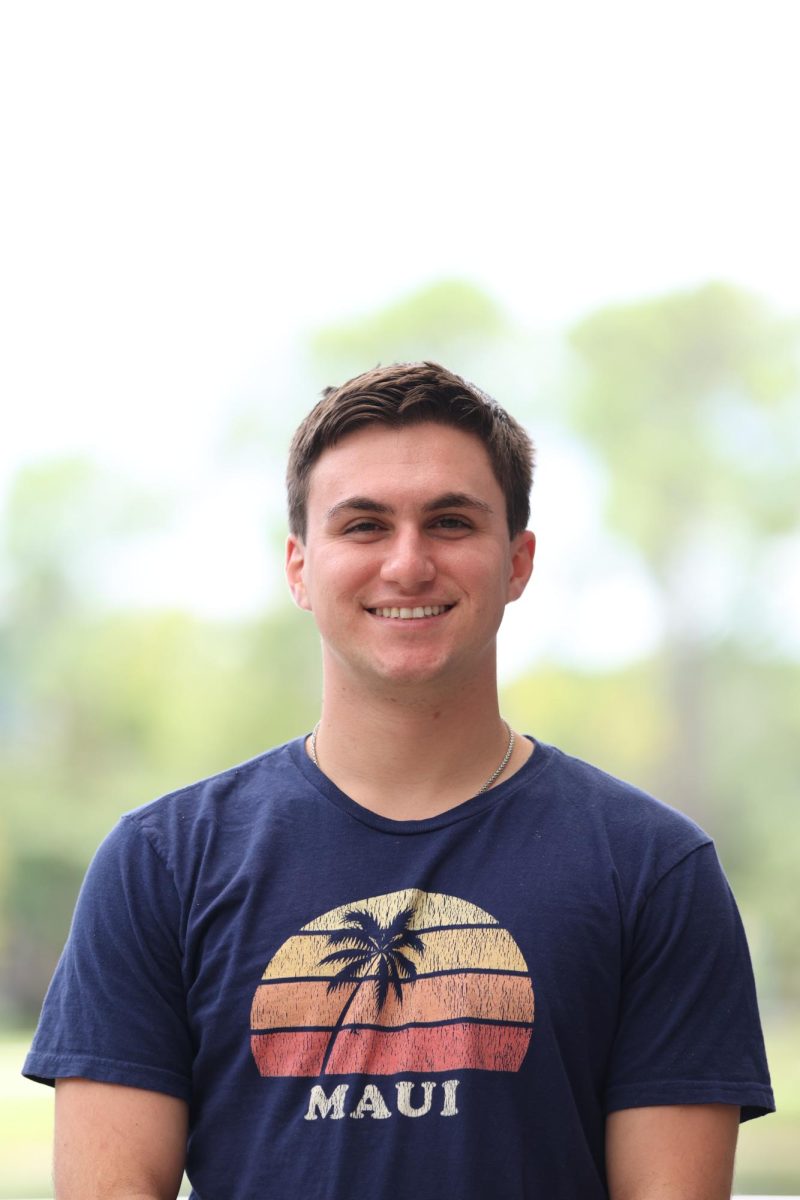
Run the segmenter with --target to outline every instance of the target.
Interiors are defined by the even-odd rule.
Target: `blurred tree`
[[[776,549],[798,533],[797,481],[800,476],[800,340],[797,323],[776,318],[756,297],[716,283],[698,290],[598,312],[577,326],[570,335],[577,366],[570,391],[573,426],[592,445],[607,471],[606,511],[609,523],[635,546],[661,593],[664,635],[639,712],[630,712],[629,745],[641,744],[640,723],[652,731],[652,708],[658,707],[661,733],[649,746],[654,757],[636,778],[702,822],[715,834],[742,901],[771,934],[754,942],[771,961],[761,975],[773,994],[800,994],[796,948],[800,915],[787,898],[793,894],[797,840],[794,834],[800,673],[785,635],[770,617],[770,565]],[[601,732],[609,727],[607,704],[585,716]]]
[[[744,529],[749,540],[798,526],[797,472],[800,461],[800,361],[797,323],[779,320],[755,297],[727,285],[713,284],[695,291],[601,311],[581,323],[570,334],[581,368],[572,396],[575,428],[599,450],[610,471],[608,513],[614,525],[633,539],[647,558],[650,568],[670,595],[670,619],[681,634],[692,635],[696,625],[694,602],[682,589],[687,549],[699,535],[711,537],[729,523]]]
[[[316,390],[323,384],[334,386],[381,363],[433,360],[486,387],[521,419],[535,411],[538,421],[557,418],[558,398],[555,380],[561,361],[561,339],[521,329],[495,300],[473,282],[453,279],[428,284],[373,313],[320,329],[309,341]]]
[[[63,458],[29,465],[21,470],[11,489],[6,506],[2,547],[9,575],[8,602],[14,621],[46,623],[63,615],[67,608],[84,608],[96,595],[97,558],[119,540],[149,530],[166,518],[164,503],[84,458]]]
[[[4,949],[8,967],[5,973],[3,992],[0,998],[7,1013],[25,1019],[38,1012],[48,982],[67,935],[73,908],[83,873],[83,864],[76,864],[60,855],[34,854],[18,856],[7,901],[10,924],[8,944]]]
[[[430,284],[366,317],[324,328],[310,339],[314,359],[332,372],[331,382],[336,383],[381,363],[443,358],[448,363],[509,333],[508,319],[499,306],[475,285],[461,280],[447,280]]]
[[[757,299],[732,287],[714,283],[696,291],[602,311],[582,322],[570,334],[578,365],[571,410],[576,430],[594,446],[608,470],[607,513],[611,524],[633,542],[662,591],[665,638],[662,675],[673,732],[663,764],[667,792],[689,810],[702,817],[713,793],[707,764],[713,743],[708,731],[711,650],[719,641],[739,644],[745,653],[769,649],[769,633],[758,626],[758,568],[771,538],[798,527],[797,482],[800,463],[800,398],[797,324],[776,319]]]
[[[33,1017],[51,973],[88,857],[120,813],[186,782],[213,773],[312,726],[320,702],[315,630],[286,608],[247,623],[210,622],[182,612],[110,611],[97,580],[103,565],[163,512],[162,504],[88,463],[71,460],[26,467],[11,490],[4,526],[6,597],[0,624],[0,789],[4,798],[3,857],[0,863],[0,925],[4,971],[0,1008]]]

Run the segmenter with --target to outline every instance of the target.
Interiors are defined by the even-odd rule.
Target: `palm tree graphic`
[[[345,922],[351,927],[336,929],[328,935],[328,945],[342,947],[323,957],[318,965],[338,963],[344,964],[328,985],[327,992],[333,992],[356,982],[333,1027],[326,1049],[320,1073],[324,1076],[335,1041],[358,991],[369,978],[373,979],[378,1013],[383,1009],[391,988],[402,1005],[401,979],[413,983],[417,975],[417,966],[402,951],[409,949],[422,956],[425,948],[422,938],[408,927],[416,911],[410,907],[398,913],[388,925],[384,926],[367,910],[352,909],[345,914]]]

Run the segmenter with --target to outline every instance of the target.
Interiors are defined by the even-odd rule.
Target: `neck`
[[[502,761],[508,747],[509,733],[500,716],[496,686],[493,678],[490,687],[461,688],[457,694],[422,695],[372,694],[368,697],[344,686],[325,689],[316,746],[319,767],[339,788],[363,806],[394,819],[421,819],[448,810],[477,794]],[[500,783],[523,764],[530,752],[530,744],[517,737],[513,755],[496,780]]]

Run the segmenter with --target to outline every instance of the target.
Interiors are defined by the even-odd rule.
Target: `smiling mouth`
[[[390,607],[370,608],[366,610],[373,615],[384,618],[391,619],[408,620],[440,616],[454,608],[453,604],[443,605],[420,606],[410,607]]]

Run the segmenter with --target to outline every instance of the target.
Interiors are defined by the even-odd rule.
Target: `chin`
[[[454,664],[447,660],[439,660],[434,662],[429,661],[424,663],[419,662],[399,664],[384,664],[383,670],[379,668],[377,673],[385,682],[401,686],[421,686],[427,684],[433,684],[451,678],[455,683],[456,675]]]

